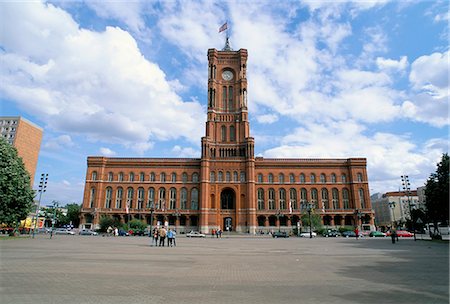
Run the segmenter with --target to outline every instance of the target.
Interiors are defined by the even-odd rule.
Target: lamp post
[[[311,217],[311,213],[314,207],[314,204],[307,202],[302,204],[302,208],[305,208],[308,213],[309,219],[309,226],[310,238],[312,238],[312,226]]]
[[[54,201],[53,204],[53,213],[52,226],[50,235],[50,239],[52,239],[54,227],[54,225],[56,221],[56,211],[58,206],[59,206],[58,202]]]
[[[179,218],[181,215],[178,209],[177,208],[174,214],[175,218],[176,216],[175,229],[177,232],[178,228],[177,226]]]
[[[355,212],[355,214],[357,218],[357,225],[355,225],[359,228],[360,228],[360,224],[362,215],[362,212],[358,209],[356,209]]]
[[[277,210],[276,217],[277,217],[279,232],[281,231],[280,226],[280,217],[282,217],[285,215],[280,211],[282,210]]]
[[[153,231],[153,213],[155,209],[154,206],[153,202],[152,201],[149,205],[150,209],[150,235],[152,235]]]
[[[38,192],[39,194],[39,198],[38,203],[36,207],[36,209],[34,225],[32,237],[33,239],[35,236],[35,232],[37,224],[39,213],[40,206],[42,194],[43,193],[46,191],[47,184],[48,178],[48,174],[46,173],[42,173],[41,175]]]
[[[411,194],[410,184],[408,175],[402,175],[401,177],[403,189],[407,196],[408,205],[409,209],[410,217],[412,225],[414,240],[416,241],[415,225],[411,208],[410,194]]]
[[[396,203],[394,202],[390,202],[388,203],[390,210],[391,208],[393,219],[392,225],[395,230],[395,209]]]

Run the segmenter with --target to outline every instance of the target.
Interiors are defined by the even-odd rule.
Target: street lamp
[[[153,213],[155,209],[154,206],[153,202],[151,202],[149,206],[150,208],[150,235],[152,235],[153,231]]]
[[[53,203],[53,213],[52,226],[50,235],[50,239],[52,239],[54,227],[54,225],[56,221],[56,210],[59,205],[59,203],[55,201]]]
[[[355,225],[359,228],[361,220],[362,214],[362,212],[358,209],[356,209],[355,212],[355,214],[357,218],[357,225]]]
[[[35,219],[33,232],[32,237],[33,239],[35,236],[35,232],[37,224],[39,213],[40,205],[41,201],[42,193],[46,191],[48,176],[48,174],[46,173],[42,173],[41,175],[38,192],[39,194],[39,198],[38,203],[36,207]]]
[[[314,208],[314,205],[315,204],[306,202],[302,204],[302,208],[305,208],[308,213],[309,219],[309,226],[310,238],[312,238],[312,226],[311,217],[311,213]]]
[[[280,217],[282,217],[285,215],[280,211],[282,210],[277,210],[276,217],[277,217],[279,232],[281,231],[280,228]]]
[[[412,226],[414,238],[415,242],[416,240],[415,226],[413,216],[411,209],[411,205],[410,196],[411,192],[409,179],[408,175],[402,175],[401,177],[403,189],[407,196],[409,210]]]
[[[390,210],[391,208],[393,218],[393,222],[392,225],[395,230],[394,224],[395,226],[395,209],[396,203],[394,202],[390,202],[388,203]]]

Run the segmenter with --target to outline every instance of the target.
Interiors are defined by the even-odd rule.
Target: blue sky
[[[48,192],[43,196],[43,205],[55,200],[64,204],[82,201],[87,155],[98,155],[125,157],[198,157],[206,120],[207,48],[223,48],[225,35],[217,30],[227,19],[232,49],[247,48],[249,53],[248,72],[251,134],[255,139],[256,155],[266,157],[337,158],[367,157],[371,193],[398,190],[401,174],[409,174],[412,187],[422,186],[443,153],[448,151],[448,132],[449,56],[448,37],[449,9],[447,1],[186,1],[96,1],[0,2],[1,31],[0,36],[0,115],[20,115],[45,128],[36,176],[44,172],[49,174]]]

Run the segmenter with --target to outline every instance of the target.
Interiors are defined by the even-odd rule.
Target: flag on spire
[[[219,32],[220,34],[223,30],[224,31],[228,29],[227,24],[227,22],[226,22],[219,28]]]

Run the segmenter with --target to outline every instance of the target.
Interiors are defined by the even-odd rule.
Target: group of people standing
[[[152,230],[151,235],[152,239],[151,246],[157,246],[164,247],[167,239],[167,247],[171,247],[176,246],[176,231],[169,228],[167,231],[165,227],[158,228],[156,227]]]
[[[211,234],[213,238],[215,235],[217,239],[218,238],[222,236],[222,231],[219,227],[219,229],[212,229],[211,233],[212,232],[213,233]]]

